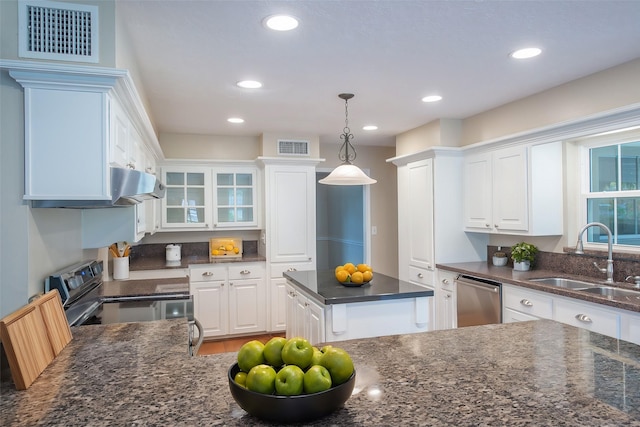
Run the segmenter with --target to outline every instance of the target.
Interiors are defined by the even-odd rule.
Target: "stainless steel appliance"
[[[492,280],[465,275],[460,274],[456,279],[457,313],[457,324],[459,327],[501,323],[501,283]]]
[[[180,292],[170,292],[104,297],[103,292],[103,261],[88,261],[73,265],[51,275],[47,278],[45,287],[47,292],[52,289],[58,289],[61,296],[66,316],[70,326],[77,326],[93,324],[104,324],[148,321],[186,317],[189,325],[189,337],[188,348],[189,354],[194,355],[202,342],[203,336],[202,326],[193,315],[193,301],[191,295]],[[198,330],[197,339],[194,329]]]

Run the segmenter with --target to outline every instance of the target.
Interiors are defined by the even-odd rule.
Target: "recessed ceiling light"
[[[422,98],[422,101],[426,103],[436,102],[442,100],[442,96],[436,95],[429,95],[431,96],[426,96]]]
[[[227,120],[228,122],[236,124],[243,123],[244,123],[244,119],[235,117],[236,118],[232,117]]]
[[[510,56],[515,59],[526,59],[534,57],[540,55],[542,51],[540,48],[532,47],[528,48],[525,48],[517,50],[511,53]]]
[[[264,24],[267,28],[278,31],[289,31],[294,29],[298,27],[298,21],[295,17],[288,15],[274,15],[268,17],[264,19]]]
[[[363,130],[367,131],[371,131],[379,129],[378,128],[378,127],[374,125],[365,125],[367,126],[363,126]]]
[[[262,83],[258,81],[250,80],[242,80],[244,81],[239,81],[237,82],[237,86],[242,88],[253,89],[261,88],[262,87]]]

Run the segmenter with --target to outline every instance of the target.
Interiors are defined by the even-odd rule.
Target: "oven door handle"
[[[198,331],[198,339],[195,345],[191,344],[191,356],[196,356],[200,347],[203,342],[204,338],[204,330],[202,325],[195,317],[193,321],[193,322],[196,327]]]

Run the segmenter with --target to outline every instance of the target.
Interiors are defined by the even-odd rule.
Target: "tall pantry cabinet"
[[[314,159],[290,159],[260,157],[264,165],[265,187],[265,231],[261,242],[265,247],[267,261],[269,296],[269,331],[277,331],[286,329],[286,280],[282,274],[287,271],[301,271],[316,270],[316,214],[315,210],[316,190],[316,166],[320,160]]]
[[[450,324],[450,319],[442,319],[438,317],[453,315],[451,309],[439,306],[441,288],[437,283],[436,263],[445,263],[481,260],[486,249],[487,238],[465,233],[463,228],[462,177],[463,153],[458,149],[439,147],[429,149],[421,152],[388,160],[397,166],[398,180],[398,236],[399,278],[433,289],[435,296],[430,321],[430,325],[439,325]],[[451,288],[446,291],[455,294],[455,288]]]

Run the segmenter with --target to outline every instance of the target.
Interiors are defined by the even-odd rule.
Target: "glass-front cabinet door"
[[[168,169],[163,171],[163,176],[166,187],[166,196],[162,199],[163,213],[162,224],[163,228],[210,228],[211,192],[211,174],[210,169],[186,168],[182,169]]]
[[[256,193],[256,170],[251,168],[220,169],[216,168],[213,173],[215,206],[214,211],[214,227],[248,227],[257,226]]]

